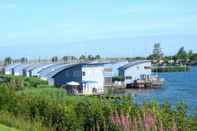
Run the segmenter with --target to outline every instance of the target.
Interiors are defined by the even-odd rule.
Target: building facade
[[[145,61],[138,61],[130,62],[127,64],[119,68],[119,75],[123,77],[124,79],[125,86],[126,85],[133,84],[135,80],[139,80],[144,78],[146,76],[150,76],[151,74],[151,61],[143,60]]]

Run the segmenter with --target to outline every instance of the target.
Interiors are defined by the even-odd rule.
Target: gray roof
[[[14,68],[15,71],[21,71],[26,68],[30,66],[31,65],[22,64],[20,65],[19,65],[15,67]]]
[[[78,64],[70,64],[63,66],[47,74],[48,79],[49,78],[52,78],[57,74],[65,70],[73,67],[77,65],[80,65]]]
[[[7,66],[6,65],[5,69],[8,70],[16,67],[22,64],[12,64]]]
[[[44,64],[34,64],[36,65],[33,64],[28,67],[24,69],[27,71],[29,71],[39,67],[43,65]]]
[[[152,62],[148,60],[140,60],[142,61],[137,61],[129,62],[129,63],[118,68],[120,70],[124,70],[130,67],[141,64],[149,62]]]
[[[40,72],[39,71],[39,76],[42,77],[48,77],[48,73],[49,74],[54,71],[59,70],[57,69],[67,66],[64,64],[57,64],[52,66],[51,66],[45,69]]]

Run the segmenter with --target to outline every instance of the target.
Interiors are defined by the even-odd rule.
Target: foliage
[[[160,66],[156,66],[152,67],[152,72],[184,72],[192,70],[191,69],[191,67],[189,66],[184,65],[186,66],[166,66],[162,67]]]
[[[8,127],[13,127],[20,130],[21,131],[53,131],[55,130],[51,127],[45,127],[43,126],[41,121],[37,120],[33,120],[33,122],[31,119],[25,118],[21,115],[16,116],[13,114],[9,112],[4,112],[6,111],[2,112],[1,110],[0,115],[0,123],[7,126]],[[13,131],[15,131],[14,128]]]
[[[114,76],[116,77],[112,77],[112,81],[114,82],[115,81],[124,81],[124,77],[120,76]]]
[[[163,56],[163,54],[160,43],[155,43],[154,46],[153,50],[153,54],[151,54],[148,58],[148,59],[153,60],[160,60]]]
[[[18,131],[16,129],[8,127],[4,125],[0,124],[0,131]]]
[[[26,88],[19,90],[14,90],[8,87],[10,85],[1,84],[0,91],[0,111],[3,113],[0,113],[0,123],[9,126],[14,127],[18,129],[34,130],[35,129],[43,131],[47,130],[51,131],[55,130],[57,131],[72,130],[93,131],[108,130],[112,131],[127,130],[131,130],[135,131],[147,129],[148,130],[171,130],[176,131],[181,130],[187,131],[197,128],[196,122],[196,118],[189,117],[187,114],[187,108],[185,104],[179,103],[176,108],[172,108],[168,102],[161,105],[157,102],[144,102],[144,104],[140,106],[134,103],[131,95],[127,96],[119,97],[115,97],[111,95],[102,97],[100,96],[71,96],[67,95],[64,89],[50,88],[52,87],[44,88],[40,88],[39,84],[33,80],[29,80],[22,78],[25,82],[31,82],[26,85],[33,85],[37,88]]]
[[[4,60],[4,65],[8,65],[12,63],[12,61],[13,61],[11,57],[6,57]]]

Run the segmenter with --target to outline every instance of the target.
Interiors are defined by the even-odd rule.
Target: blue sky
[[[78,56],[81,54],[100,54],[104,56],[146,56],[152,52],[152,47],[155,42],[160,42],[164,51],[168,55],[173,54],[177,51],[179,47],[183,46],[187,49],[192,49],[197,52],[197,1],[193,0],[143,0],[74,0],[70,1],[66,0],[34,0],[30,1],[26,0],[0,0],[0,59],[9,56],[16,57],[27,56],[31,58],[42,57],[70,55]]]

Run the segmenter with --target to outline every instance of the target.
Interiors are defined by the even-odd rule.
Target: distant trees
[[[53,56],[51,60],[53,63],[58,62],[58,57],[57,56]]]
[[[185,47],[181,47],[177,53],[175,57],[177,60],[187,61],[188,57],[187,53],[184,48]]]
[[[97,54],[97,55],[94,56],[90,54],[88,56],[82,55],[79,57],[79,60],[85,61],[88,60],[88,61],[99,60],[101,59],[101,56]]]
[[[148,58],[148,59],[153,60],[159,60],[164,57],[162,56],[164,55],[162,51],[162,49],[160,43],[155,43],[154,46],[153,50],[153,54],[151,54]]]
[[[86,60],[87,59],[85,55],[81,55],[79,58],[79,60]]]
[[[21,63],[27,63],[28,61],[29,60],[25,57],[22,57],[20,60]]]
[[[10,57],[6,57],[4,60],[4,65],[8,65],[12,63],[13,61],[14,60]]]

